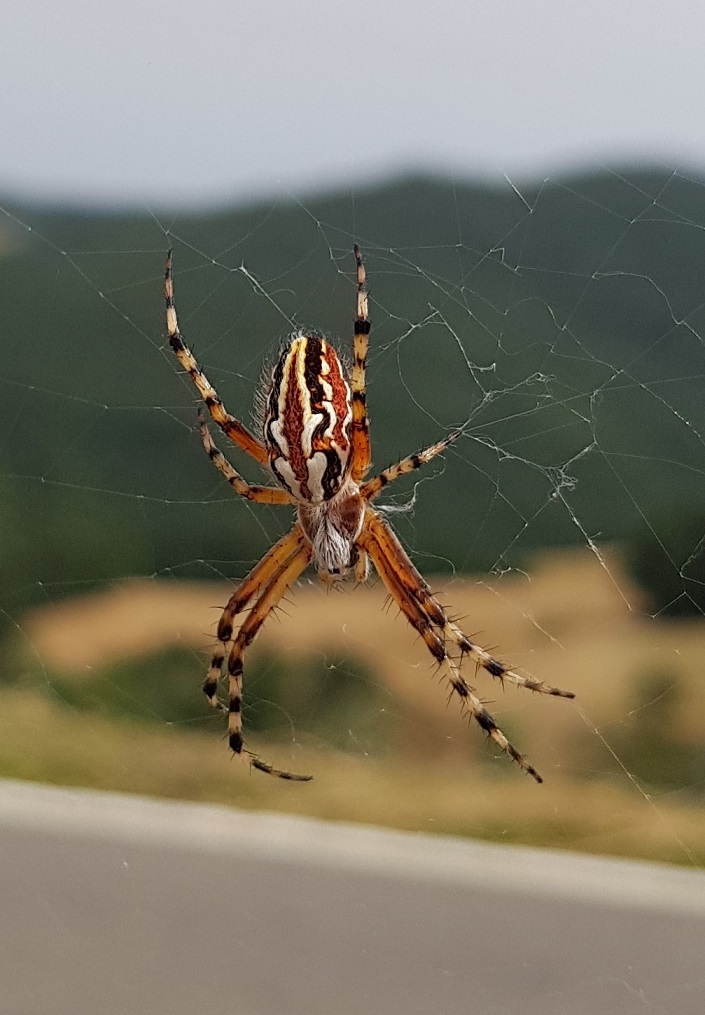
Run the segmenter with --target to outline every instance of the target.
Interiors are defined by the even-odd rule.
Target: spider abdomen
[[[266,399],[264,438],[269,455],[270,466],[277,481],[299,501],[309,503],[322,503],[336,496],[345,482],[349,471],[351,446],[349,433],[352,417],[350,389],[337,353],[322,337],[298,332],[291,337],[272,373],[271,387]]]

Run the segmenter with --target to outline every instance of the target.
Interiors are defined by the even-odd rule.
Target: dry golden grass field
[[[50,605],[22,618],[16,681],[2,690],[0,772],[7,776],[217,802],[399,827],[689,863],[705,862],[705,736],[704,623],[655,621],[649,617],[613,553],[601,560],[586,549],[542,557],[530,571],[479,581],[439,580],[430,584],[475,639],[524,672],[577,693],[575,702],[540,696],[509,686],[504,689],[466,662],[467,674],[500,724],[546,779],[540,787],[487,745],[476,725],[469,726],[436,674],[423,643],[387,603],[383,587],[327,590],[315,580],[301,582],[291,593],[283,611],[264,628],[245,669],[248,744],[278,766],[314,774],[312,783],[293,784],[249,772],[228,755],[222,717],[201,705],[199,685],[220,608],[229,595],[229,586],[152,580],[124,582],[96,595]],[[122,667],[137,659],[140,669],[123,684]],[[187,704],[172,715],[178,668],[178,691]]]

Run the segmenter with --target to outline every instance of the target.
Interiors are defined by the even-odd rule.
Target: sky
[[[0,156],[0,195],[96,205],[210,206],[258,197],[354,186],[398,172],[429,168],[465,178],[533,180],[576,168],[654,163],[697,172],[705,168],[704,64],[705,6],[701,0],[586,0],[581,4],[551,0],[347,0],[259,0],[257,4],[240,0],[125,0],[109,5],[90,0],[28,0],[5,6],[0,43],[0,128],[4,142]]]

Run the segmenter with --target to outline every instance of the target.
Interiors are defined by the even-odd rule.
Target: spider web
[[[253,790],[228,763],[221,721],[196,700],[203,659],[191,631],[199,625],[205,644],[225,595],[288,525],[288,514],[238,501],[204,458],[195,432],[195,400],[163,340],[161,278],[166,247],[173,243],[179,323],[228,408],[247,422],[263,367],[294,324],[316,325],[347,351],[354,313],[352,242],[364,247],[374,316],[367,384],[377,469],[461,426],[465,437],[441,460],[389,492],[387,513],[419,567],[467,631],[502,658],[538,678],[577,691],[575,705],[474,681],[502,728],[524,749],[548,782],[539,811],[523,813],[521,800],[535,791],[448,708],[423,646],[376,589],[369,609],[364,590],[326,593],[308,576],[270,622],[246,670],[249,725],[286,768],[313,764],[324,785],[328,769],[380,788],[385,769],[418,777],[419,764],[441,766],[450,780],[477,803],[491,781],[505,815],[491,808],[459,830],[512,841],[549,841],[565,848],[635,854],[697,864],[703,858],[697,809],[704,789],[701,659],[705,536],[705,191],[701,182],[674,172],[607,172],[527,186],[505,179],[492,189],[421,177],[338,197],[264,204],[220,216],[86,216],[9,206],[3,208],[5,354],[2,365],[4,530],[2,609],[8,646],[5,685],[18,710],[35,697],[51,711],[31,721],[81,723],[89,742],[103,744],[107,783],[123,789],[156,791],[136,776],[145,754],[127,768],[111,721],[142,723],[148,757],[163,748],[164,731],[210,737],[214,749],[201,771],[205,740],[193,738],[182,755],[195,768],[184,794],[221,800],[211,774],[220,765],[234,802],[301,807],[263,778]],[[431,769],[419,816],[403,810],[391,820],[404,826],[454,831],[452,802],[434,798],[441,768]],[[10,772],[83,781],[40,755]],[[116,645],[144,663],[125,678]],[[221,446],[250,480],[258,476],[236,451]],[[209,622],[192,620],[184,582]],[[381,820],[373,804],[346,815],[366,821]],[[140,643],[141,617],[152,609],[159,617]],[[593,818],[573,813],[577,794]]]

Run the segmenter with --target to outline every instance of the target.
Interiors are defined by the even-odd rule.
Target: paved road
[[[226,1015],[455,1015],[595,1015],[701,1015],[705,1010],[705,873],[409,835],[274,816],[7,782],[0,785],[0,1012],[4,1015]]]

